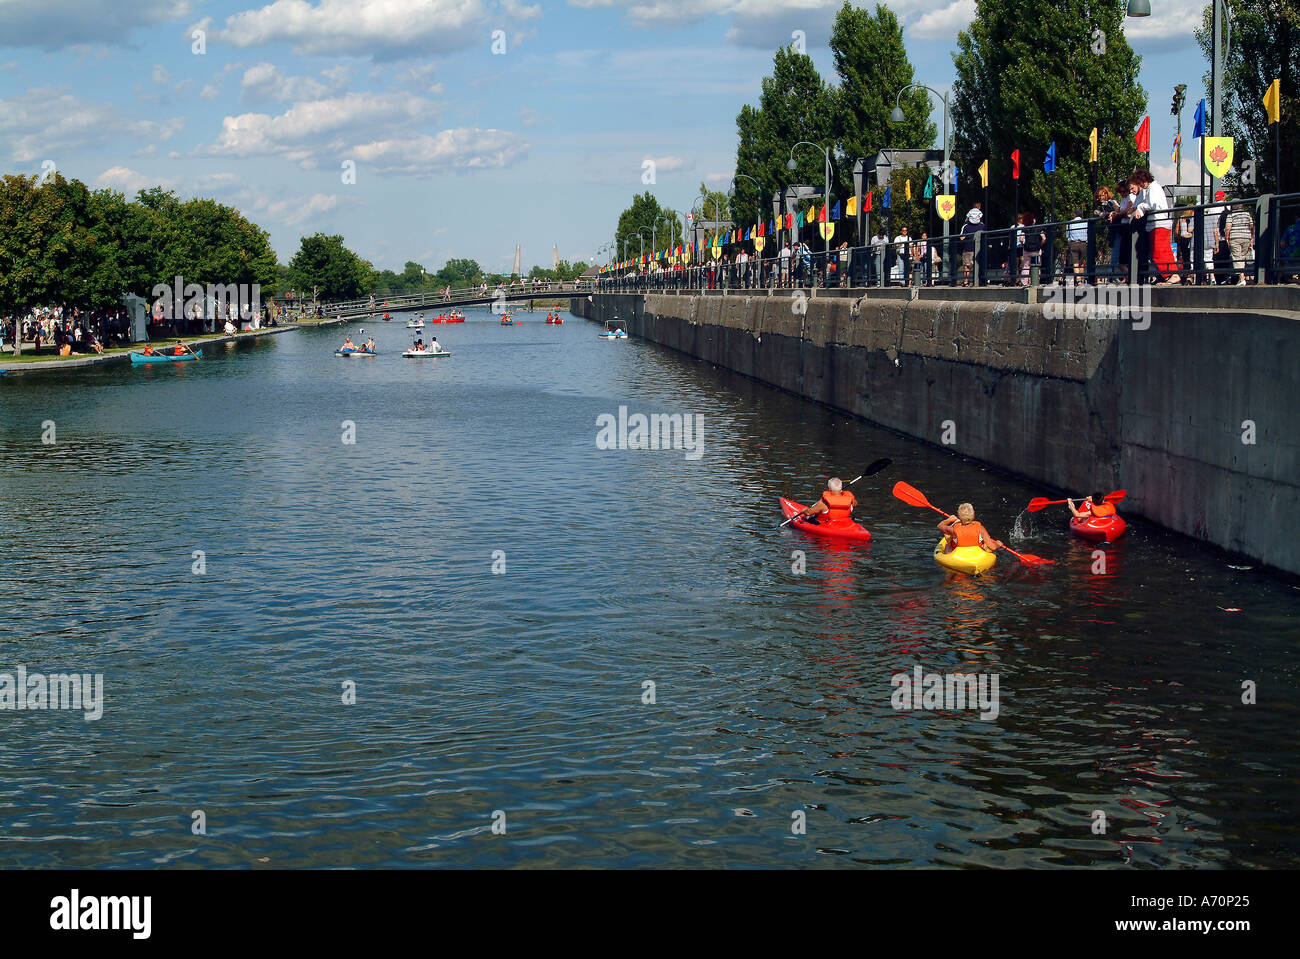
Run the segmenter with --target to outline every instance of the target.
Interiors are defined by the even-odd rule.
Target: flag
[[[1266,108],[1268,119],[1268,124],[1280,123],[1280,77],[1271,83],[1263,99],[1263,103]]]
[[[958,168],[954,162],[954,164],[951,169],[952,173],[952,177],[951,190],[953,194],[956,194],[958,186]]]
[[[858,198],[855,194],[846,201],[845,210],[845,215],[848,217],[857,217]]]
[[[882,201],[882,207],[885,209],[890,209],[891,205],[891,193],[892,187],[887,185]]]
[[[1144,153],[1150,153],[1150,118],[1148,114],[1142,121],[1134,137],[1136,146],[1138,151]]]
[[[841,204],[838,200],[831,214],[831,220],[838,221],[841,217]]]
[[[801,211],[795,214],[795,226],[798,228],[802,228],[805,224],[805,217],[803,212]]]
[[[910,202],[912,198],[911,196],[910,179],[905,181],[905,197],[908,202]]]
[[[1206,101],[1202,98],[1195,113],[1193,137],[1197,138],[1206,136]]]
[[[766,236],[766,223],[759,222],[757,229],[757,236],[762,237]]]
[[[1204,141],[1204,154],[1205,168],[1215,178],[1223,178],[1231,168],[1234,144],[1232,137],[1206,137]]]
[[[1013,179],[1019,179],[1019,168],[1020,152],[1018,149],[1011,152],[1012,168],[1012,173]]]
[[[1048,173],[1053,173],[1056,168],[1056,163],[1055,142],[1053,141],[1049,147],[1044,162],[1044,170]]]
[[[956,199],[955,195],[941,195],[935,198],[937,209],[941,218],[946,221],[951,220],[955,212],[956,207],[955,203]]]
[[[978,169],[981,180],[982,187],[987,188],[988,184],[988,159],[986,158]]]
[[[1091,132],[1089,137],[1090,145],[1090,162],[1094,163],[1098,162],[1098,128],[1094,127]]]
[[[873,196],[869,189],[868,192],[864,195],[863,208],[863,212],[871,212],[873,208]]]
[[[922,193],[923,199],[930,199],[934,197],[933,188],[933,176],[931,172],[927,177]]]
[[[751,230],[747,228],[744,235],[744,240],[748,242],[751,238]]]
[[[1180,149],[1182,140],[1181,133],[1178,133],[1174,140],[1171,161],[1177,164],[1179,160]]]

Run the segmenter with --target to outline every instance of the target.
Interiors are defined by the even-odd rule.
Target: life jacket
[[[176,346],[173,351],[173,355],[184,355],[185,351],[181,346]]]
[[[827,508],[827,522],[832,523],[849,523],[852,518],[852,509],[856,504],[856,500],[853,494],[846,490],[838,492],[825,491],[820,499]]]
[[[154,355],[154,351],[151,345],[146,345],[143,351],[143,355]]]
[[[1092,506],[1092,512],[1094,516],[1100,517],[1116,515],[1116,510],[1113,504],[1103,502]]]
[[[980,547],[983,530],[982,525],[977,522],[966,524],[957,523],[952,529],[956,548],[965,547]]]

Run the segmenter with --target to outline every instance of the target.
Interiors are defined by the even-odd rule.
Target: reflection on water
[[[0,712],[0,844],[6,864],[75,866],[606,865],[1296,866],[1300,850],[1293,818],[1297,590],[1135,521],[1122,541],[1096,548],[1069,535],[1063,513],[1022,511],[1039,490],[642,342],[606,343],[583,321],[505,328],[484,312],[438,336],[456,356],[435,364],[401,360],[406,330],[370,322],[383,354],[363,364],[332,356],[340,330],[300,331],[216,351],[201,363],[6,378],[2,383],[0,561],[10,606],[0,630],[1,668],[103,671],[106,714],[94,724],[64,712]],[[1007,554],[983,577],[948,574],[933,563],[934,518],[889,496],[896,479],[916,483],[935,503],[971,501],[991,530],[1016,530],[1014,546],[1057,561],[1029,569]],[[881,455],[895,467],[855,486],[870,544],[827,543],[779,525],[778,495],[806,501],[823,483]],[[998,674],[1002,706],[995,722],[966,710],[894,711],[889,678],[919,665],[928,672]],[[596,418],[619,409],[705,415],[705,453],[596,449]],[[1271,693],[1254,708],[1239,700],[1243,677]],[[58,445],[39,444],[39,423],[57,421]],[[807,836],[790,834],[791,811],[807,812]],[[190,833],[192,810],[207,812],[208,835]],[[491,835],[495,809],[507,811],[508,836]],[[356,444],[342,443],[343,421],[356,423]],[[1096,810],[1109,819],[1104,836],[1091,831]],[[344,682],[356,683],[356,705],[343,705]]]

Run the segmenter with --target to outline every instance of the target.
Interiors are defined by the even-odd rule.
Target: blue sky
[[[351,247],[379,267],[399,270],[409,258],[435,269],[452,256],[472,257],[488,270],[508,269],[518,243],[525,263],[550,265],[553,244],[563,258],[589,260],[614,232],[615,219],[634,193],[647,189],[678,210],[688,209],[702,180],[725,191],[734,167],[735,117],[743,103],[755,103],[774,50],[800,29],[823,76],[834,76],[826,41],[839,0],[275,0],[0,0],[0,171],[32,174],[51,161],[64,175],[127,192],[155,184],[233,204],[269,231],[283,263],[305,233],[342,233]],[[1153,17],[1126,21],[1130,42],[1144,58],[1142,80],[1151,101],[1153,164],[1162,181],[1172,183],[1170,99],[1175,83],[1189,84],[1185,138],[1206,67],[1192,36],[1203,5],[1193,0],[1152,0]],[[889,5],[900,15],[918,80],[945,91],[950,86],[956,33],[974,16],[974,0],[900,0]],[[645,159],[656,161],[656,184],[641,183]],[[355,163],[355,183],[344,183],[344,162]],[[1184,177],[1194,179],[1194,164],[1184,160]]]

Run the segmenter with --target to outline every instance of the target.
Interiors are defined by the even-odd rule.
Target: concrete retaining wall
[[[602,294],[572,300],[571,311],[599,322],[618,316],[635,335],[1058,489],[1080,492],[1128,488],[1125,511],[1291,573],[1300,573],[1293,518],[1300,513],[1300,432],[1287,402],[1300,386],[1300,318],[1295,313],[1153,308],[1147,330],[1113,319],[1048,318],[1043,306],[1027,302],[907,300],[891,297],[793,299],[761,293],[754,296]],[[1241,442],[1249,427],[1254,422],[1253,446]],[[957,442],[942,444],[946,428]]]

